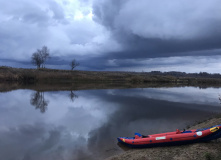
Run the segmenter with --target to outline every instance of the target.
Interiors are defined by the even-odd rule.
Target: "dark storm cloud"
[[[145,68],[145,64],[140,62],[144,59],[163,57],[180,56],[205,56],[220,55],[221,47],[221,16],[220,11],[221,9],[220,0],[198,0],[194,1],[188,0],[139,0],[139,2],[135,0],[58,0],[41,0],[37,1],[19,0],[21,1],[13,0],[8,1],[0,0],[0,6],[2,6],[0,13],[0,61],[3,59],[9,59],[8,64],[4,61],[0,65],[9,65],[15,67],[35,67],[30,63],[30,59],[33,52],[45,45],[50,48],[52,59],[48,61],[49,68],[57,68],[68,69],[71,58],[79,60],[81,65],[77,69],[92,70],[124,70],[128,70],[128,68],[141,67]],[[181,62],[177,62],[175,65]]]
[[[159,0],[155,1],[151,0],[145,1],[143,0],[139,1],[131,0],[127,1],[123,0],[108,0],[104,1],[96,1],[93,8],[93,12],[95,16],[94,20],[103,25],[112,32],[113,37],[125,48],[120,52],[111,54],[112,58],[141,58],[158,57],[177,56],[194,55],[192,51],[200,51],[217,49],[221,49],[221,18],[219,0],[205,1],[182,1],[184,0],[176,1],[161,1]],[[200,55],[209,55],[218,54],[211,51],[210,53],[202,54]]]

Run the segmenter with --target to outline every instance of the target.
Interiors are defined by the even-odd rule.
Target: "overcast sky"
[[[153,70],[168,71],[198,72],[203,71],[213,73],[221,73],[221,0],[125,0],[40,0],[36,1],[24,0],[9,0],[11,1],[0,0],[0,65],[27,68],[35,67],[30,63],[32,54],[39,48],[46,44],[50,50],[51,58],[45,67],[52,68],[71,69],[68,65],[73,57],[80,62],[80,66],[76,69],[85,70],[112,70],[135,71],[149,71]]]

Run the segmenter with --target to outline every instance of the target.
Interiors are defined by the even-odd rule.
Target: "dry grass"
[[[194,86],[198,86],[202,87],[206,86],[221,87],[221,78],[212,78],[202,77],[198,78],[192,77],[180,77],[168,75],[155,75],[151,73],[145,72],[118,72],[104,71],[100,72],[96,71],[73,71],[67,70],[45,69],[24,69],[5,67],[0,67],[0,82],[16,82],[28,84],[29,83],[49,83],[47,84],[56,83],[73,83],[79,82],[77,83],[85,82],[89,83],[93,82],[94,83],[98,83],[102,82],[107,83],[113,82],[114,83],[120,82],[121,83],[165,83],[182,84]]]

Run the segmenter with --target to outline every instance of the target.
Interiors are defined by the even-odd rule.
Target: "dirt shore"
[[[131,149],[119,155],[116,155],[112,157],[107,158],[106,160],[199,160],[220,160],[221,158],[221,138],[216,140],[215,140],[205,143],[198,143],[186,145],[179,146],[163,147],[152,148],[138,149]],[[214,125],[221,124],[221,116],[219,116],[193,126],[188,129],[193,129],[210,127]]]

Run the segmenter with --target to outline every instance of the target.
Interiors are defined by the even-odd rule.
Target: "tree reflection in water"
[[[221,95],[219,95],[219,100],[221,105]]]
[[[47,100],[45,100],[44,96],[44,92],[38,91],[31,96],[31,100],[30,101],[31,105],[35,106],[36,109],[40,109],[41,113],[44,113],[47,109],[47,105],[48,107],[49,101]],[[72,91],[71,92],[69,95],[70,98],[73,103],[75,99],[79,97]]]
[[[72,91],[71,92],[69,96],[72,102],[74,102],[75,99],[79,97]]]
[[[44,96],[44,92],[37,91],[37,92],[32,95],[30,102],[33,106],[35,106],[36,109],[40,109],[41,113],[44,113],[46,111],[49,101],[47,100],[45,100]]]

